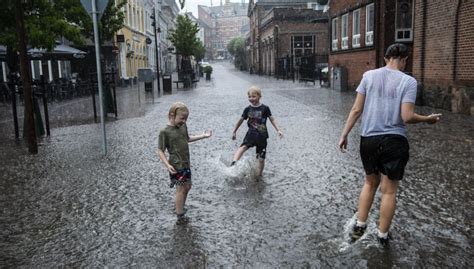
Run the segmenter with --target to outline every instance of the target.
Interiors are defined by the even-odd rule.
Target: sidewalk
[[[153,83],[154,97],[151,92],[145,92],[144,83],[135,84],[125,87],[116,87],[117,103],[117,119],[114,113],[107,113],[106,121],[112,121],[136,117],[140,117],[144,115],[148,106],[159,103],[160,99],[163,95],[163,84],[160,85],[160,92],[158,95],[156,81]],[[48,102],[50,129],[60,127],[94,123],[94,112],[92,96],[86,96],[67,100]],[[4,130],[0,134],[0,140],[9,139],[14,139],[14,130],[12,106],[11,103],[0,103],[0,129]],[[17,99],[17,109],[20,138],[21,137],[23,126],[23,119],[24,107],[22,102]],[[100,116],[99,97],[97,93],[95,96],[96,107],[97,123],[100,122]],[[42,99],[39,103],[43,125],[46,125]],[[175,83],[172,83],[172,94],[174,94],[183,88],[177,89]],[[172,81],[177,80],[177,73],[172,73]]]

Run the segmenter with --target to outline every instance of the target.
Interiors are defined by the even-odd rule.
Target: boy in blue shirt
[[[261,96],[261,91],[257,86],[252,86],[248,91],[248,98],[250,105],[245,108],[232,133],[232,140],[236,140],[236,132],[243,122],[245,120],[247,120],[248,130],[244,139],[239,149],[235,152],[231,166],[235,164],[241,157],[246,150],[255,146],[257,157],[259,161],[259,168],[256,176],[262,176],[265,163],[268,134],[266,125],[267,117],[281,138],[283,134],[281,130],[277,125],[275,120],[272,115],[269,107],[260,103]]]

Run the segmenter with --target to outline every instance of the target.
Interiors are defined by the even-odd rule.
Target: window
[[[358,10],[354,10],[352,16],[352,47],[356,48],[359,47],[360,47],[360,9],[356,9]]]
[[[348,14],[344,14],[342,17],[341,24],[341,48],[344,49],[348,49]]]
[[[397,0],[396,5],[396,22],[395,41],[413,41],[413,0]]]
[[[373,3],[371,4],[366,6],[366,24],[365,43],[367,45],[373,45],[374,25],[374,5]]]
[[[332,21],[332,50],[334,50],[334,51],[338,49],[338,19],[336,18],[335,17]]]
[[[294,36],[292,39],[293,56],[294,55],[298,57],[305,55],[309,55],[313,54],[314,42],[314,36]]]

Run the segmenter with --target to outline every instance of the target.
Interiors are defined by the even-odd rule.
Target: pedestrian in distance
[[[262,175],[265,163],[268,132],[266,124],[268,118],[280,137],[281,139],[284,135],[279,127],[278,127],[269,107],[259,102],[262,96],[261,90],[255,86],[251,86],[248,91],[248,100],[251,104],[245,108],[240,119],[237,122],[232,133],[232,140],[236,140],[236,133],[244,120],[247,120],[248,130],[241,145],[235,153],[231,165],[232,166],[241,158],[245,151],[252,147],[256,146],[256,156],[259,162],[257,176],[261,177]]]
[[[381,245],[385,247],[389,245],[390,236],[389,230],[396,208],[396,196],[399,183],[403,178],[405,167],[409,158],[409,145],[406,135],[406,124],[425,123],[433,124],[439,121],[441,114],[433,114],[426,116],[415,113],[415,104],[417,89],[417,83],[414,78],[402,72],[405,68],[408,57],[408,49],[404,44],[396,43],[388,47],[384,57],[386,66],[365,72],[357,89],[357,95],[343,130],[338,144],[341,151],[346,152],[348,141],[347,137],[357,120],[362,116],[361,123],[361,130],[360,153],[366,176],[359,198],[357,221],[352,230],[351,237],[353,241],[359,239],[365,232],[369,212],[379,185],[382,193],[380,205],[380,213],[378,227],[378,239]]]
[[[189,115],[189,111],[185,104],[180,102],[172,103],[168,116],[169,121],[166,127],[160,131],[159,135],[158,150],[159,157],[170,174],[170,188],[176,186],[175,207],[177,218],[177,224],[183,224],[188,220],[185,216],[186,210],[184,207],[188,193],[192,186],[191,177],[189,143],[206,138],[212,137],[212,130],[206,130],[201,135],[189,136],[186,123]],[[169,159],[166,158],[165,151],[168,151]]]

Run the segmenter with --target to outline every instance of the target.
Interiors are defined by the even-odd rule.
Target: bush
[[[213,70],[212,66],[209,65],[204,67],[203,72],[207,74],[211,74]]]

